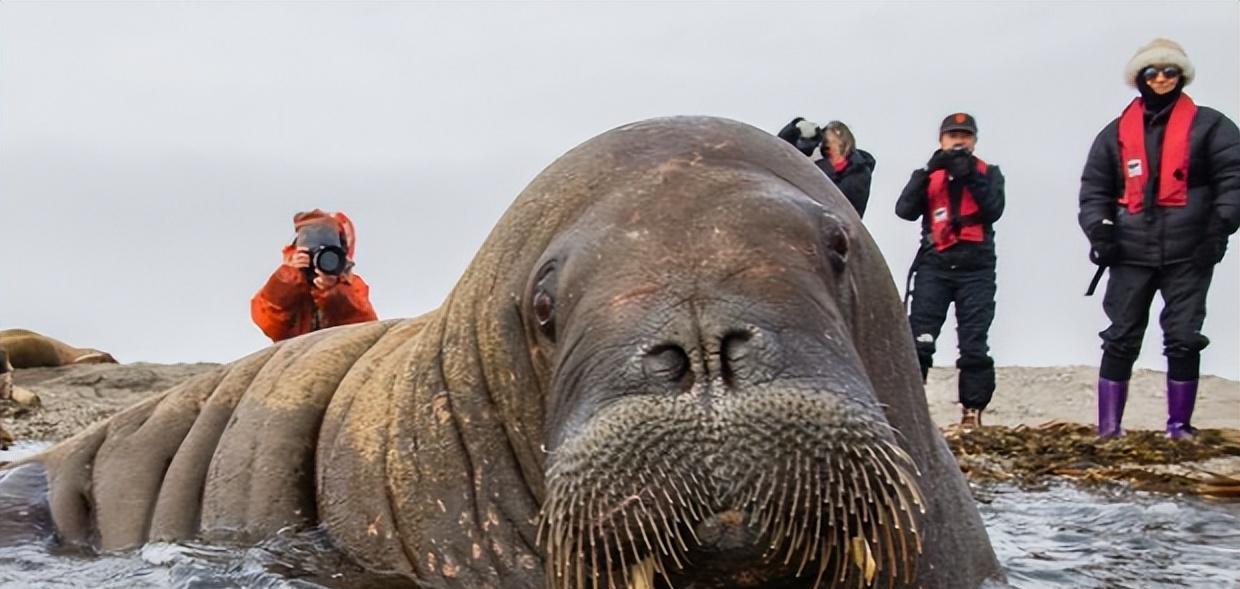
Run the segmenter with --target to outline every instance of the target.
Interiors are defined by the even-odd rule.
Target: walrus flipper
[[[42,463],[47,471],[52,518],[63,542],[112,550],[138,546],[150,540],[177,541],[196,537],[254,539],[266,536],[286,525],[315,522],[314,465],[318,429],[325,411],[340,382],[362,355],[397,322],[376,322],[322,331],[281,343],[194,378],[122,412],[28,461]]]

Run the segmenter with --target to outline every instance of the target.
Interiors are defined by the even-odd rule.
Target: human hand
[[[928,161],[926,165],[926,170],[932,172],[937,170],[946,168],[948,163],[952,158],[952,153],[940,149],[935,151],[931,158]]]
[[[1092,262],[1099,266],[1110,266],[1117,262],[1119,257],[1119,248],[1116,240],[1114,224],[1104,221],[1096,224],[1089,230],[1088,235],[1091,245],[1089,257]]]
[[[339,281],[339,277],[334,275],[325,274],[316,270],[316,275],[313,281],[314,287],[323,290],[327,290],[335,286]]]
[[[309,268],[311,261],[308,248],[300,247],[295,250],[292,256],[290,256],[285,260],[284,264],[291,267],[300,269]]]

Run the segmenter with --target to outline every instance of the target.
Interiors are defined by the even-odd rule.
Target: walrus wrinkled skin
[[[322,525],[337,545],[366,567],[403,573],[427,586],[456,588],[665,587],[690,588],[873,586],[971,588],[1003,576],[964,480],[929,416],[909,330],[886,263],[848,202],[806,158],[773,136],[739,123],[711,117],[650,120],[612,130],[567,153],[538,176],[510,207],[442,307],[421,317],[335,328],[279,343],[146,401],[24,463],[17,473],[46,473],[51,517],[63,542],[116,550],[159,539],[259,539],[286,525]]]
[[[6,351],[12,368],[54,367],[75,364],[118,363],[110,354],[92,348],[77,348],[55,339],[35,332],[23,329],[0,330],[0,350]]]

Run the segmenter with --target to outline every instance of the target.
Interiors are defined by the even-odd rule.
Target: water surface
[[[984,487],[976,492],[995,549],[1014,586],[1025,588],[1102,588],[1239,587],[1240,577],[1240,504],[1213,504],[1189,497],[1176,497],[1121,491],[1086,491],[1067,485],[1057,485],[1037,492],[1005,487]],[[254,547],[213,546],[200,544],[150,544],[137,551],[110,555],[68,553],[40,540],[0,548],[0,587],[151,589],[173,587],[185,589],[380,587],[392,580],[360,574],[331,549],[321,532],[284,532]],[[38,450],[41,444],[19,444],[0,454],[0,461],[11,460]]]

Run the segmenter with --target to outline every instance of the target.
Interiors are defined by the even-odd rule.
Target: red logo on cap
[[[967,117],[964,113],[958,113],[954,115],[954,121],[957,123],[964,123]]]

